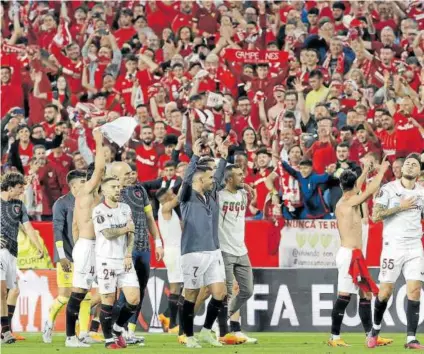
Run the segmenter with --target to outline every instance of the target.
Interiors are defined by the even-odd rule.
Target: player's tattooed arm
[[[128,233],[127,234],[127,248],[126,257],[128,258],[132,258],[132,254],[134,246],[134,232],[130,232]]]
[[[104,229],[102,232],[103,235],[106,239],[111,240],[118,238],[125,235],[130,231],[127,226],[125,227]]]
[[[381,221],[388,217],[389,217],[398,213],[402,210],[401,206],[394,207],[389,209],[386,205],[379,204],[375,204],[373,208],[372,220],[376,223],[377,222]]]

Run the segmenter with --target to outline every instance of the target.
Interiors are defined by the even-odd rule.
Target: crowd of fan
[[[370,179],[384,156],[392,163],[392,171],[386,177],[388,181],[399,177],[403,157],[412,152],[422,153],[424,129],[424,5],[420,1],[103,1],[18,1],[1,3],[1,113],[2,173],[15,169],[26,175],[26,203],[30,215],[37,220],[50,220],[53,202],[69,191],[64,178],[71,169],[83,170],[93,161],[94,147],[91,129],[122,116],[134,116],[139,124],[131,140],[122,149],[109,142],[106,157],[108,164],[116,160],[128,161],[134,172],[134,181],[142,182],[153,197],[156,189],[166,186],[177,191],[191,154],[190,146],[198,138],[202,139],[204,156],[217,157],[216,144],[227,136],[231,139],[230,160],[244,168],[247,183],[254,187],[256,194],[249,204],[248,216],[254,219],[282,215],[287,219],[330,218],[341,193],[337,178],[344,169],[353,169],[359,173],[364,164],[371,166]],[[287,53],[285,62],[230,60],[225,53],[235,49]]]

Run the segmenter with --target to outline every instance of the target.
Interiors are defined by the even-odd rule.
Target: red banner
[[[230,62],[253,63],[283,63],[287,62],[288,58],[288,53],[283,51],[252,50],[232,49],[225,49],[224,58]]]

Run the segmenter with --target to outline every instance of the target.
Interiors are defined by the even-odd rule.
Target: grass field
[[[259,343],[255,345],[248,345],[230,346],[219,348],[213,348],[204,344],[203,349],[187,349],[176,342],[176,337],[168,334],[145,334],[145,347],[135,346],[130,346],[125,349],[115,351],[105,350],[103,344],[94,345],[90,348],[75,349],[64,347],[64,334],[55,334],[53,343],[48,345],[43,343],[41,338],[41,334],[34,334],[26,335],[26,340],[10,345],[2,345],[0,352],[10,354],[31,354],[40,353],[44,354],[75,353],[80,353],[89,354],[93,353],[130,352],[136,353],[143,352],[155,354],[166,353],[188,353],[192,352],[205,353],[237,354],[248,353],[260,353],[264,354],[273,353],[289,354],[306,353],[361,353],[368,350],[364,346],[364,334],[346,334],[342,336],[351,347],[347,348],[329,348],[325,343],[328,338],[328,334],[318,333],[250,333],[249,336],[258,338]],[[403,347],[405,336],[404,334],[388,334],[387,337],[394,339],[394,343],[389,346],[373,349],[372,352],[391,353],[398,353],[406,351]]]

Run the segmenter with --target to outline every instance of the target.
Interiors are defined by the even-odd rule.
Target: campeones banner
[[[285,226],[281,231],[281,240],[279,248],[279,266],[282,268],[336,268],[336,254],[340,246],[340,237],[337,226],[337,221],[333,220],[287,220]],[[368,225],[363,225],[362,232],[363,253],[366,257],[367,242],[368,238]]]
[[[226,49],[224,55],[225,59],[231,62],[254,63],[282,63],[287,62],[288,58],[288,53],[283,51],[276,51],[256,50]]]

